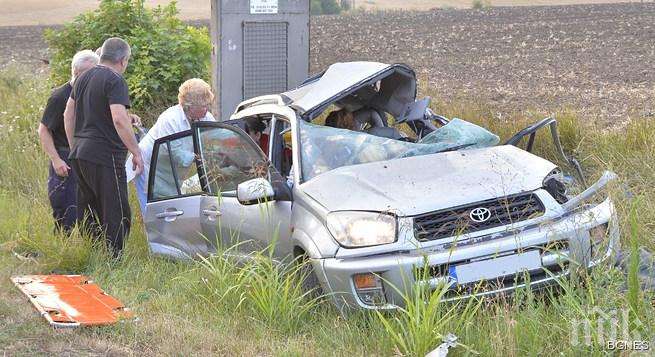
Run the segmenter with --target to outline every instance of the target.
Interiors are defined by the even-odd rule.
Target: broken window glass
[[[446,125],[427,135],[416,143],[403,141],[372,135],[368,133],[322,126],[300,121],[299,127],[300,133],[302,172],[305,181],[325,172],[345,166],[417,156],[433,154],[446,151],[473,148],[489,147],[498,144],[499,140],[498,136],[477,125],[458,119],[453,119]]]

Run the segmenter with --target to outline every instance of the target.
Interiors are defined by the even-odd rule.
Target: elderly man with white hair
[[[55,232],[62,230],[68,234],[75,221],[77,213],[76,206],[76,192],[77,188],[76,178],[70,167],[68,159],[70,147],[65,133],[63,115],[75,79],[85,71],[95,66],[99,61],[99,56],[91,50],[83,50],[74,55],[71,65],[71,80],[54,91],[48,99],[38,130],[41,146],[50,159],[48,182],[48,194],[55,221]]]
[[[109,245],[115,258],[120,259],[125,240],[129,235],[131,224],[131,212],[128,199],[127,182],[125,176],[124,163],[128,151],[133,154],[132,164],[139,174],[144,167],[140,152],[132,127],[135,117],[127,112],[130,102],[127,83],[123,76],[127,69],[131,53],[130,45],[122,38],[110,38],[103,42],[99,64],[86,72],[76,80],[64,113],[64,125],[71,147],[69,158],[78,180],[77,198],[78,212],[78,221],[84,231],[99,241],[103,240]]]

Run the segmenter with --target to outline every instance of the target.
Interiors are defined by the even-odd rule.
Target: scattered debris
[[[645,111],[640,114],[644,117],[655,117],[655,110],[651,110],[649,111]]]
[[[458,337],[451,333],[448,333],[444,339],[442,344],[437,347],[437,348],[426,355],[426,357],[446,357],[448,354],[448,350],[457,346],[457,342]]]
[[[639,248],[639,268],[638,277],[642,290],[648,290],[655,291],[655,259],[652,254],[642,247],[643,248]],[[628,275],[630,260],[630,250],[625,250],[620,253],[619,264],[621,269],[626,276]]]

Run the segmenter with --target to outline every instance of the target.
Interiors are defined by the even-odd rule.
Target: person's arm
[[[73,145],[75,128],[75,106],[74,108],[75,102],[73,98],[69,98],[66,105],[66,108],[64,112],[64,127],[69,146],[72,150]]]
[[[175,166],[188,167],[194,162],[195,156],[193,145],[192,136],[190,136],[177,139],[169,142],[173,162]],[[157,132],[158,137],[162,137],[187,130],[184,126],[179,126],[179,117],[171,115],[164,117],[163,113],[156,122],[160,125]]]
[[[70,168],[66,163],[59,155],[54,144],[54,140],[51,131],[41,122],[38,129],[38,133],[40,138],[40,142],[44,152],[48,155],[51,161],[57,175],[60,176],[68,176],[68,171]]]
[[[137,127],[141,127],[142,125],[142,121],[140,117],[138,115],[131,113],[128,112],[128,116],[130,117],[131,123],[133,126]]]
[[[142,173],[144,165],[140,150],[132,129],[132,121],[124,105],[120,104],[111,104],[110,109],[114,126],[123,143],[132,154],[133,169],[136,177]]]
[[[185,167],[189,167],[193,163],[195,158],[195,154],[193,150],[192,137],[188,137],[181,140],[176,140],[169,143],[171,150],[172,158],[175,164],[179,166]]]

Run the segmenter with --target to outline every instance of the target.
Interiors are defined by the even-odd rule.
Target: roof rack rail
[[[273,95],[267,95],[255,97],[244,101],[239,104],[233,114],[235,114],[247,108],[260,105],[266,104],[270,104],[285,105],[284,101],[280,95],[275,94]]]

